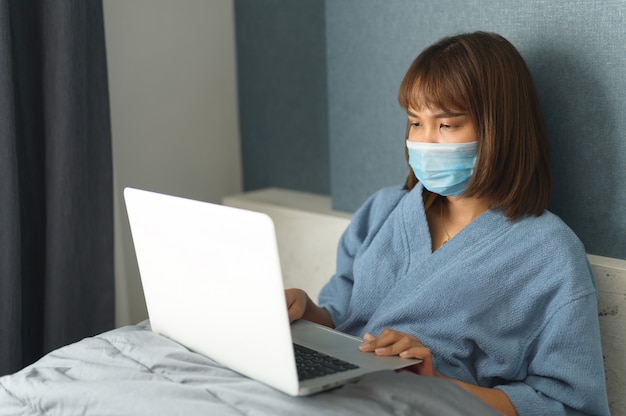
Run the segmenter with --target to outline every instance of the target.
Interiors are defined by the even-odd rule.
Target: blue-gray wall
[[[321,194],[330,194],[329,148],[327,119],[325,22],[324,3],[319,0],[235,0],[236,32],[240,118],[244,189],[250,190],[268,187],[277,187]]]
[[[300,119],[311,113],[318,118],[301,127],[301,131],[314,134],[289,136],[299,145],[273,148],[281,157],[256,162],[253,168],[246,166],[246,190],[253,177],[262,177],[266,171],[283,178],[266,186],[282,186],[285,180],[292,180],[287,188],[313,191],[311,183],[324,176],[319,170],[327,169],[335,209],[353,211],[374,191],[382,186],[402,183],[407,172],[403,157],[404,114],[396,102],[397,88],[408,65],[422,49],[445,35],[476,30],[497,31],[515,44],[525,58],[535,79],[552,143],[552,163],[555,187],[551,209],[565,220],[583,240],[589,253],[626,259],[626,0],[563,0],[559,1],[455,0],[424,1],[408,0],[337,0],[296,2],[289,0],[235,0],[240,81],[246,73],[255,73],[259,82],[278,89],[272,94],[303,94],[300,106],[291,106],[285,102],[259,123],[271,123],[278,131],[286,119]],[[290,55],[294,47],[289,36],[264,36],[271,25],[293,28],[300,38],[305,30],[312,36],[326,36],[315,44],[325,46],[325,56],[319,59],[316,47],[309,51],[311,60],[323,59],[326,66],[301,65],[302,55]],[[255,130],[246,113],[263,103],[264,96],[240,82],[244,163],[255,148],[250,142],[261,141],[278,143],[277,137],[244,134],[247,129]],[[290,83],[271,83],[278,73],[289,69],[325,72],[299,75],[326,81],[327,89],[319,90],[295,80]],[[304,157],[307,150],[318,165],[295,179],[290,160]],[[266,50],[250,54],[248,45],[242,44],[243,32]],[[285,60],[264,61],[262,56],[281,51]],[[249,26],[251,3],[256,7],[255,26]],[[263,60],[264,74],[253,67]],[[321,148],[329,151],[328,155],[320,155]],[[240,25],[247,14],[247,26]]]

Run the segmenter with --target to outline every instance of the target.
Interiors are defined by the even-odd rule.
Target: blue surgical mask
[[[436,143],[414,142],[407,140],[406,144],[408,149],[409,163],[417,178],[428,191],[444,196],[458,196],[464,191],[472,175],[477,155],[477,142],[455,143]]]

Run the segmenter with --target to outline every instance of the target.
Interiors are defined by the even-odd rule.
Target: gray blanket
[[[137,325],[120,328],[53,351],[34,364],[14,374],[0,378],[0,415],[282,415],[486,415],[496,414],[493,410],[450,382],[406,373],[381,372],[332,391],[302,398],[291,397],[232,371],[205,357],[189,351],[178,344],[151,332],[148,322]]]

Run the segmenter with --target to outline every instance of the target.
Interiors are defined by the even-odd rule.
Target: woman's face
[[[461,143],[477,141],[477,133],[475,125],[465,113],[461,112],[450,112],[438,110],[433,110],[425,108],[418,111],[411,109],[407,110],[409,126],[408,140],[416,142],[439,143]]]

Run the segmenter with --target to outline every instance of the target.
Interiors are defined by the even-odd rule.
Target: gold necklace
[[[444,219],[443,212],[444,205],[443,201],[444,200],[440,201],[440,217],[442,226],[445,233],[447,237],[443,242],[442,245],[447,243],[452,238],[449,234],[446,228]]]

